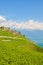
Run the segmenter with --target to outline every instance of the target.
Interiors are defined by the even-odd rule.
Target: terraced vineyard
[[[24,35],[19,35],[13,34],[13,33],[8,31],[0,30],[0,65],[43,65],[43,48],[38,47],[35,43],[31,41],[24,37],[22,36]]]

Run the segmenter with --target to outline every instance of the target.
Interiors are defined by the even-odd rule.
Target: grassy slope
[[[34,44],[33,43],[35,42],[32,42],[29,40],[23,37],[20,38],[22,39],[17,39],[17,38],[15,39],[11,39],[11,41],[7,41],[5,42],[1,40],[6,40],[8,38],[0,38],[0,65],[43,65],[43,49],[42,49]],[[0,35],[7,36],[13,36],[11,35],[15,36],[10,32],[3,31],[3,33],[1,29],[0,34]],[[10,39],[9,37],[8,40]],[[18,36],[18,38],[19,38],[19,37]]]
[[[14,36],[14,34],[13,34],[9,31],[0,30],[0,36]]]

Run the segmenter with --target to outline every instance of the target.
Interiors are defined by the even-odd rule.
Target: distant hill
[[[0,27],[0,65],[43,65],[43,48],[38,47],[35,42],[33,42],[25,37],[25,35],[22,35],[21,32],[17,32],[16,30],[12,30],[9,28],[4,27]]]

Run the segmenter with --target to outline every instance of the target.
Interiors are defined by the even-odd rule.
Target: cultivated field
[[[24,37],[20,35],[20,37],[18,34],[18,37],[15,33],[15,36],[12,32],[0,30],[0,65],[43,65],[43,49],[39,47],[33,42]]]

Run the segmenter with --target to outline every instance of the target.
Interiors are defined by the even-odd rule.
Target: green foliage
[[[25,37],[25,35],[22,36]]]
[[[2,27],[1,25],[0,29],[4,29],[3,25]]]
[[[25,37],[21,37],[21,39],[18,35],[18,38],[12,39],[14,38],[0,38],[0,65],[43,65],[43,49],[34,44],[34,42],[32,42],[26,38]],[[10,32],[2,31],[1,29],[0,34],[1,35],[5,36],[5,35],[9,36],[14,37],[16,35],[14,35]],[[3,40],[12,40],[10,41],[1,41]],[[12,35],[13,35],[14,36],[12,36]]]

